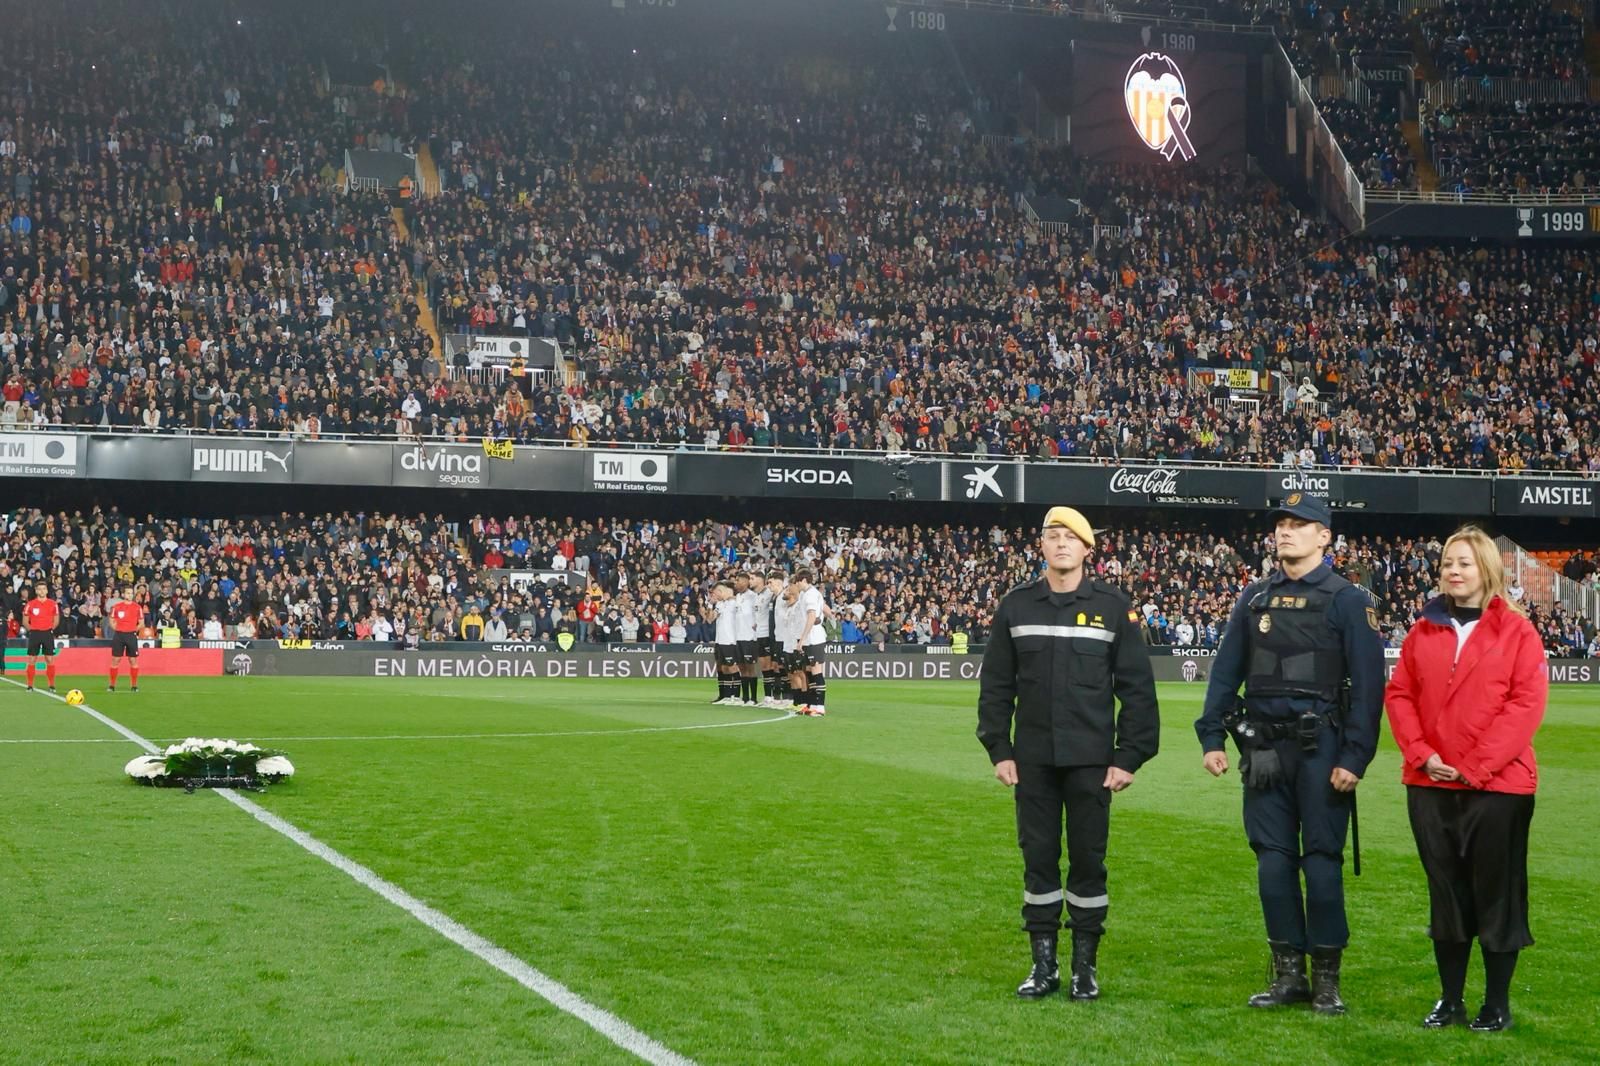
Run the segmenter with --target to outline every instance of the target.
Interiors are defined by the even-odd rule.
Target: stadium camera
[[[920,461],[912,453],[902,452],[892,452],[874,461],[889,468],[898,485],[889,492],[888,499],[895,501],[915,500],[916,496],[911,481],[911,467]]]

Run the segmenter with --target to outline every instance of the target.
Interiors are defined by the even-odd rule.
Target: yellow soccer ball
[[[74,688],[68,691],[65,696],[65,701],[68,705],[75,706],[83,704],[85,700],[85,694],[79,689]]]

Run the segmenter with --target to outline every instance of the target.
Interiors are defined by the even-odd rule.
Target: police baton
[[[1358,878],[1361,874],[1360,851],[1359,822],[1356,790],[1352,789],[1349,793],[1353,872]],[[1346,676],[1340,689],[1338,726],[1341,742],[1343,735],[1343,727],[1350,714],[1351,680]]]
[[[1357,800],[1357,794],[1352,790],[1349,794],[1353,868],[1354,875],[1359,877],[1361,873],[1359,822]]]

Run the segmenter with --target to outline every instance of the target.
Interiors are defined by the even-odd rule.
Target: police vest
[[[1248,609],[1251,650],[1246,685],[1246,697],[1315,697],[1332,703],[1337,700],[1347,670],[1341,637],[1327,619],[1335,595],[1349,582],[1334,575],[1319,586],[1300,586],[1291,594],[1281,591],[1282,585],[1269,587],[1251,597]]]
[[[964,655],[968,653],[969,636],[963,631],[958,631],[952,635],[951,642],[951,653],[957,655]]]

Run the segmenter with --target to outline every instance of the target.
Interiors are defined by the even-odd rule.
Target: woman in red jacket
[[[1538,773],[1531,741],[1544,715],[1548,685],[1542,641],[1520,607],[1505,595],[1505,578],[1499,550],[1482,530],[1466,526],[1445,543],[1441,563],[1443,594],[1430,602],[1403,644],[1400,661],[1385,694],[1391,726],[1402,755],[1410,821],[1430,890],[1430,926],[1443,994],[1422,1024],[1430,1029],[1465,1023],[1464,984],[1474,936],[1480,942],[1486,975],[1485,1003],[1470,1028],[1490,1033],[1511,1027],[1509,989],[1519,950],[1534,943],[1528,924],[1527,845]]]

